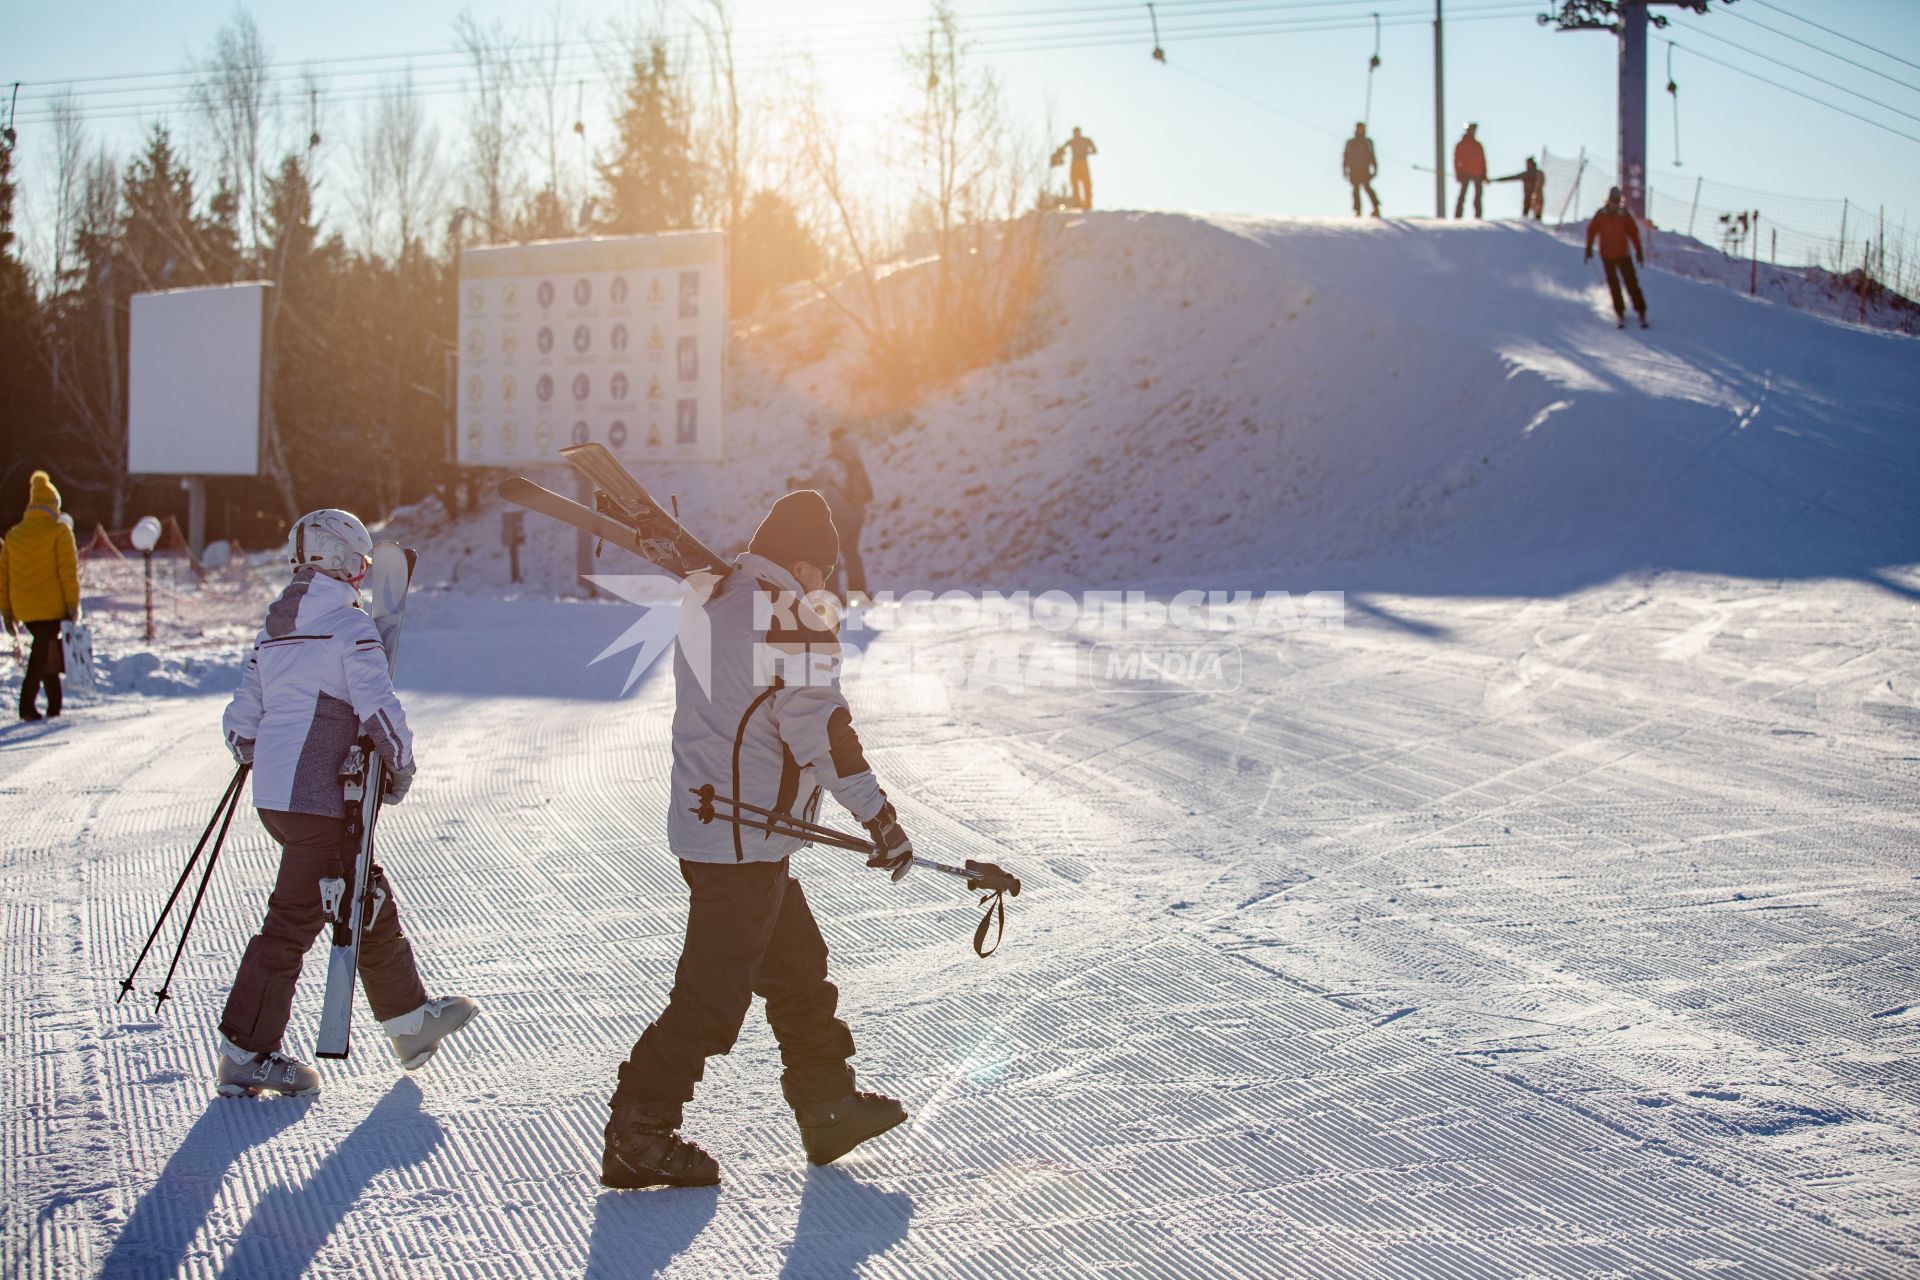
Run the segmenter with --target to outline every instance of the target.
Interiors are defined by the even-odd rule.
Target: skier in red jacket
[[[1585,242],[1585,260],[1592,260],[1595,240],[1599,241],[1601,258],[1617,319],[1617,327],[1624,328],[1626,309],[1622,296],[1622,281],[1638,315],[1641,328],[1648,327],[1647,310],[1634,265],[1635,257],[1644,265],[1644,252],[1635,219],[1624,209],[1621,189],[1616,186],[1610,190],[1607,202],[1590,220]]]
[[[1454,215],[1456,219],[1462,218],[1469,185],[1473,188],[1475,218],[1482,218],[1484,189],[1488,176],[1487,160],[1483,146],[1477,138],[1477,123],[1469,123],[1454,150],[1453,165],[1459,184],[1459,192]]]

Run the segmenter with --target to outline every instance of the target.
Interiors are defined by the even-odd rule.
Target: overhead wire
[[[1756,28],[1867,72],[1913,92],[1920,92],[1919,85],[1808,40],[1759,21],[1734,9],[1720,11],[1739,19]]]
[[[1881,109],[1920,123],[1920,115],[1886,103],[1845,85],[1808,71],[1782,59],[1744,45],[1697,25],[1689,25],[1683,29],[1690,35],[1701,35],[1781,67],[1831,88],[1837,89]]]
[[[1812,95],[1792,86],[1690,47],[1676,44],[1677,49],[1692,56],[1713,63],[1837,112],[1841,113],[1907,140],[1920,143],[1920,136],[1911,134],[1840,105]]]
[[[1206,41],[1276,35],[1302,35],[1360,29],[1373,25],[1372,14],[1362,18],[1317,17],[1189,26],[1167,32],[1165,40]],[[472,91],[473,79],[457,66],[426,68],[426,79],[372,86],[318,87],[318,101],[329,106],[370,102],[398,93],[407,97],[433,97]],[[1080,36],[1062,32],[1036,32],[973,40],[972,50],[984,56],[1121,47],[1140,41],[1141,33],[1119,32]],[[84,119],[98,121],[138,118],[155,114],[198,109],[198,98],[170,96],[134,103],[117,103],[105,110],[81,108]],[[866,47],[844,46],[823,59],[836,67],[886,61],[898,56],[897,46],[874,45]],[[1497,0],[1449,16],[1456,21],[1531,16],[1535,5],[1514,0]],[[736,55],[736,70],[748,72],[773,69],[787,60],[788,54],[751,51]],[[571,55],[559,65],[559,75],[569,79],[582,70],[598,71],[601,84],[613,83],[604,66],[592,56]],[[314,82],[311,77],[301,77],[296,89],[266,96],[262,105],[274,107],[308,102]],[[1422,25],[1431,19],[1424,11],[1404,11],[1384,17],[1385,26]],[[713,57],[700,53],[681,61],[682,74],[698,74],[713,68]],[[55,108],[46,107],[23,122],[42,125],[53,121]]]
[[[1779,13],[1853,44],[1865,48],[1916,70],[1920,70],[1920,64],[1887,51],[1876,45],[1856,38],[1838,30],[1818,23],[1769,0],[1750,0],[1755,4]]]

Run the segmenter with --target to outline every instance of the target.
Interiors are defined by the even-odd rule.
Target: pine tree
[[[600,226],[610,232],[633,234],[689,229],[695,225],[695,207],[702,180],[693,150],[689,108],[669,72],[665,41],[653,39],[646,57],[635,57],[616,124],[619,139],[612,156],[597,165],[606,195]]]

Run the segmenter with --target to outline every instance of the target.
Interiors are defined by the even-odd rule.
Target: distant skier
[[[340,768],[359,737],[369,737],[387,765],[386,804],[400,803],[416,775],[412,739],[374,622],[359,607],[357,589],[370,563],[372,543],[363,523],[347,512],[327,508],[301,517],[288,536],[293,579],[271,607],[223,721],[224,738],[237,761],[252,763],[253,798],[263,825],[283,851],[262,929],[246,947],[222,1016],[217,1078],[223,1096],[316,1093],[320,1080],[314,1069],[281,1051],[303,957],[325,924],[320,881],[343,875],[343,862],[350,861]],[[369,1002],[406,1071],[425,1065],[443,1038],[462,1027],[477,1011],[463,996],[428,999],[387,876],[376,864],[371,875],[381,903],[362,936],[359,975]]]
[[[1644,254],[1636,221],[1625,209],[1621,189],[1615,186],[1610,191],[1606,204],[1591,218],[1585,240],[1585,260],[1592,260],[1595,240],[1599,241],[1601,258],[1619,329],[1625,327],[1626,307],[1622,297],[1622,281],[1638,315],[1641,328],[1648,328],[1647,309],[1634,265],[1635,257],[1644,266]]]
[[[834,427],[829,434],[828,462],[821,474],[820,492],[827,502],[840,539],[840,563],[844,570],[844,591],[840,592],[842,600],[851,600],[854,594],[865,594],[868,589],[859,547],[866,509],[875,494],[850,427],[843,424]],[[840,584],[829,580],[827,589],[834,590]]]
[[[1092,138],[1083,135],[1081,129],[1077,126],[1072,129],[1072,136],[1058,149],[1070,155],[1069,173],[1071,190],[1070,203],[1084,211],[1090,211],[1092,204],[1092,184],[1090,172],[1089,158],[1098,153]]]
[[[15,623],[23,624],[31,637],[31,648],[22,679],[18,715],[23,722],[42,720],[37,701],[44,685],[48,718],[60,717],[63,709],[61,623],[79,617],[80,603],[76,544],[71,525],[62,519],[60,494],[46,471],[36,469],[29,478],[29,503],[21,520],[9,530],[0,546],[0,616],[9,635],[15,634]]]
[[[1363,123],[1356,123],[1354,135],[1346,142],[1343,157],[1343,175],[1351,186],[1355,217],[1363,216],[1361,198],[1363,190],[1371,202],[1373,217],[1381,217],[1380,202],[1371,182],[1379,171],[1373,144],[1367,134],[1367,126]]]
[[[854,1089],[853,1037],[836,1013],[838,992],[828,975],[828,951],[789,859],[804,841],[719,822],[704,824],[690,811],[692,789],[708,785],[748,803],[810,818],[817,810],[822,785],[864,825],[879,850],[868,863],[904,875],[913,847],[869,766],[838,683],[838,638],[803,601],[830,577],[840,552],[838,533],[822,496],[802,489],[779,499],[704,606],[709,635],[703,682],[682,648],[675,658],[676,705],[666,839],[691,896],[686,931],[668,1006],[642,1034],[620,1071],[605,1135],[601,1182],[615,1188],[712,1185],[720,1180],[717,1161],[676,1132],[709,1056],[730,1052],[756,994],[761,996],[784,1063],[782,1085],[810,1161],[823,1165],[906,1119],[905,1107],[890,1097]]]
[[[1488,174],[1487,161],[1483,146],[1477,137],[1477,123],[1469,123],[1453,152],[1453,167],[1460,186],[1454,215],[1455,219],[1462,219],[1469,186],[1473,192],[1475,219],[1483,217],[1483,196]]]
[[[1522,183],[1523,205],[1522,220],[1530,217],[1536,220],[1543,219],[1545,175],[1532,157],[1528,157],[1522,171],[1492,180],[1500,183],[1518,181]]]

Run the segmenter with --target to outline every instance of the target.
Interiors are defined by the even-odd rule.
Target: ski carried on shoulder
[[[504,480],[496,487],[501,496],[514,504],[558,520],[623,549],[682,579],[702,570],[721,570],[726,561],[687,531],[673,514],[659,504],[604,446],[594,443],[562,449],[562,456],[595,487],[594,506],[590,508],[517,475]]]
[[[372,885],[375,833],[385,782],[385,764],[369,738],[362,737],[352,749],[341,774],[348,821],[342,851],[342,875],[321,880],[322,909],[331,923],[332,940],[320,1026],[314,1050],[321,1058],[346,1059],[349,1054],[351,1021],[362,937],[377,916],[386,896]],[[376,544],[364,582],[368,613],[377,628],[391,675],[395,667],[398,639],[417,553],[389,541]]]

